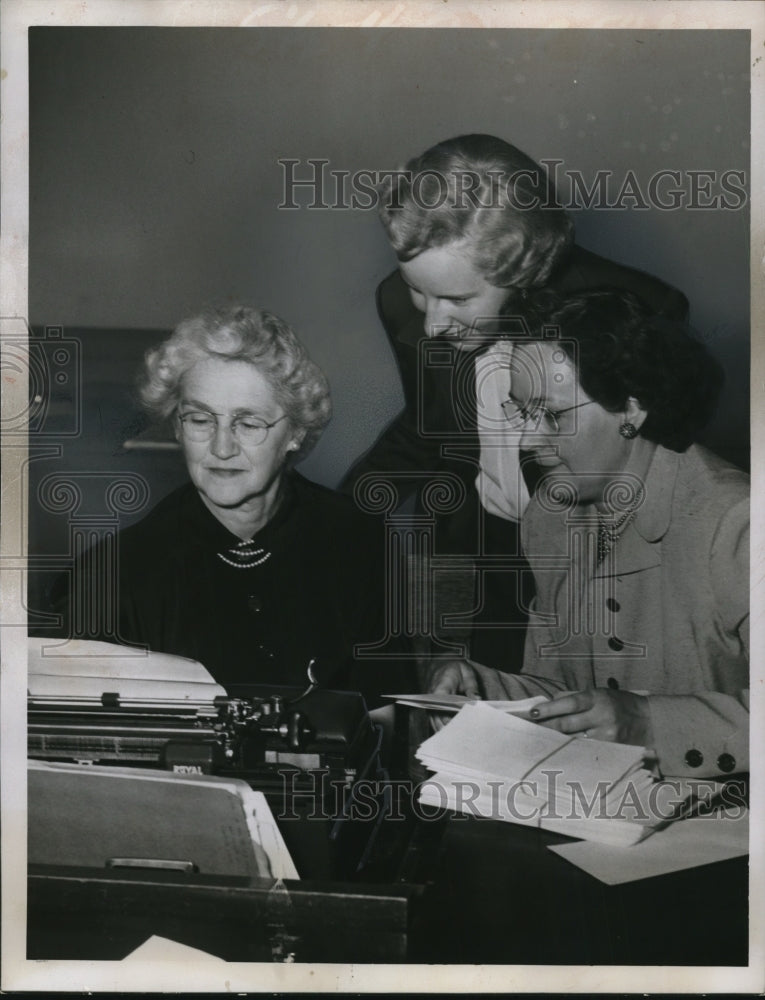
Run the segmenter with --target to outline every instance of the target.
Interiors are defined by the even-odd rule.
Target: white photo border
[[[0,253],[0,324],[27,316],[28,177],[28,98],[27,29],[33,25],[212,27],[284,26],[288,27],[513,28],[602,28],[750,30],[752,51],[751,246],[752,331],[765,330],[765,133],[765,4],[662,0],[658,2],[569,2],[550,0],[490,4],[475,0],[344,0],[295,0],[283,4],[237,0],[156,0],[151,4],[129,0],[4,0],[2,10],[2,229]],[[763,839],[765,803],[762,768],[752,774],[751,819],[752,823],[750,953],[749,969],[664,967],[447,966],[224,965],[154,963],[145,968],[109,962],[26,961],[25,954],[26,900],[26,771],[20,764],[26,757],[25,637],[21,628],[3,627],[0,749],[2,756],[2,989],[29,992],[75,991],[260,992],[583,992],[761,992],[764,988],[765,909]],[[26,530],[21,504],[25,448],[3,448],[1,621],[9,621],[23,605],[23,576],[14,563],[14,538]],[[752,659],[760,683],[752,683],[752,718],[765,718],[763,582],[765,520],[753,504]],[[752,496],[765,496],[765,354],[762,337],[752,336]],[[15,413],[27,398],[24,376],[8,378],[3,368],[3,413]],[[765,747],[761,725],[752,731],[752,758],[761,761]]]

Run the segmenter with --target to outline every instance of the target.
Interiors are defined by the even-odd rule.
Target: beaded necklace
[[[641,486],[630,504],[613,524],[608,524],[602,516],[598,513],[597,564],[602,563],[618,540],[629,522],[635,514],[643,499],[644,491]]]
[[[252,568],[263,563],[270,558],[272,553],[262,548],[256,548],[253,538],[239,542],[236,547],[226,550],[226,554],[220,552],[216,553],[220,559],[232,567],[240,569]]]

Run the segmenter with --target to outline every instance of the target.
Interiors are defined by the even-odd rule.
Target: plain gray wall
[[[398,373],[374,308],[374,288],[395,264],[374,211],[280,211],[283,172],[277,159],[321,157],[337,170],[393,168],[440,139],[476,130],[501,135],[537,158],[558,158],[591,181],[598,170],[613,170],[617,186],[632,169],[643,187],[657,170],[749,170],[749,34],[740,31],[333,29],[37,28],[30,30],[30,321],[35,324],[108,328],[168,328],[209,301],[238,300],[271,309],[292,323],[332,384],[336,416],[302,471],[331,486],[401,407]],[[578,239],[590,249],[657,274],[685,291],[691,302],[693,324],[727,367],[728,387],[710,441],[729,453],[746,446],[748,428],[749,272],[748,206],[740,210],[587,210],[576,213]]]

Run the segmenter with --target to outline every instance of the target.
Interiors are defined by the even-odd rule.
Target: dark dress
[[[229,532],[210,512],[191,483],[181,487],[162,500],[143,520],[119,534],[118,640],[199,660],[224,687],[241,684],[282,684],[306,686],[308,662],[313,658],[323,687],[363,691],[370,709],[380,702],[379,694],[414,689],[407,665],[401,661],[354,658],[354,645],[375,643],[383,638],[385,586],[385,536],[378,520],[363,514],[345,497],[291,472],[285,478],[283,499],[273,519],[254,537],[252,566],[240,566],[241,539]],[[81,591],[85,600],[104,584],[90,568],[101,563],[91,555],[79,569]]]
[[[397,359],[405,398],[405,407],[367,453],[354,464],[345,477],[340,488],[349,493],[364,474],[420,473],[412,478],[395,477],[400,498],[422,490],[427,481],[441,473],[455,474],[464,485],[465,499],[458,510],[436,517],[436,552],[440,554],[466,554],[476,556],[507,556],[521,564],[518,525],[490,514],[482,508],[474,483],[480,466],[480,448],[476,424],[474,362],[480,351],[460,352],[441,337],[430,340],[427,355],[421,355],[421,343],[425,337],[424,314],[414,307],[408,290],[397,270],[387,277],[377,288],[377,309]],[[531,596],[531,573],[485,572],[476,602],[482,605],[474,618],[476,622],[504,622],[505,626],[474,629],[470,646],[472,658],[502,670],[520,671],[524,644],[525,606]],[[617,263],[575,246],[546,287],[565,295],[595,288],[609,287],[633,292],[656,313],[687,322],[688,304],[684,295],[654,276]],[[526,465],[528,484],[533,487],[534,468]]]

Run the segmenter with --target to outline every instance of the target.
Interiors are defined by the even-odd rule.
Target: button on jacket
[[[426,357],[421,347],[425,338],[424,315],[413,304],[406,285],[397,269],[377,287],[377,309],[398,364],[406,404],[403,410],[345,476],[340,488],[349,494],[365,474],[392,475],[402,501],[407,495],[418,494],[439,475],[450,476],[465,497],[458,509],[435,516],[437,553],[512,555],[519,566],[518,521],[529,498],[521,470],[517,433],[499,442],[496,431],[503,423],[499,404],[509,390],[509,374],[505,379],[490,420],[491,434],[487,437],[476,404],[476,367],[488,353],[483,349],[460,352],[444,337],[431,339]],[[681,292],[657,278],[575,246],[554,273],[547,287],[564,295],[607,286],[633,292],[656,313],[677,321],[687,321],[689,303]],[[482,581],[483,610],[478,617],[492,623],[491,628],[479,628],[472,638],[471,655],[498,668],[519,670],[523,654],[523,629],[518,626],[525,621],[525,567],[520,573],[487,573]],[[480,389],[485,402],[492,403],[491,390],[484,380]],[[533,479],[533,463],[524,467]]]
[[[534,573],[537,592],[528,629],[522,676],[511,676],[480,669],[487,698],[516,697],[547,691],[608,687],[648,694],[658,762],[663,775],[713,776],[748,770],[749,544],[749,483],[747,475],[697,445],[681,455],[656,445],[646,479],[644,501],[602,565],[587,564],[570,554],[584,550],[571,540],[578,531],[581,539],[597,530],[596,512],[586,508],[554,509],[538,490],[521,522],[524,547]]]

